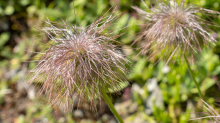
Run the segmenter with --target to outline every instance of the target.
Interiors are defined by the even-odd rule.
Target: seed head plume
[[[195,53],[201,53],[202,46],[209,46],[210,43],[215,45],[216,40],[214,39],[208,26],[213,26],[213,24],[208,23],[198,15],[200,14],[205,15],[215,14],[219,14],[218,12],[202,8],[200,6],[191,4],[192,5],[185,5],[185,0],[182,0],[180,4],[175,0],[171,1],[168,0],[167,2],[161,2],[157,1],[157,3],[154,7],[150,8],[145,4],[147,10],[145,11],[137,7],[133,6],[132,8],[134,9],[144,17],[146,21],[145,26],[145,30],[143,30],[140,37],[135,40],[135,42],[142,40],[146,41],[142,45],[140,53],[144,55],[150,51],[151,51],[149,58],[153,58],[160,52],[164,53],[163,57],[167,56],[167,64],[173,56],[183,56],[185,55],[193,60]]]
[[[116,92],[122,89],[121,84],[123,83],[127,83],[125,76],[126,70],[125,65],[128,61],[117,49],[116,51],[116,46],[112,44],[119,35],[114,36],[113,33],[108,31],[109,28],[113,27],[114,22],[118,17],[113,15],[114,10],[109,16],[104,16],[104,15],[90,25],[84,28],[75,26],[68,25],[65,21],[61,24],[53,23],[49,21],[45,21],[49,26],[42,29],[48,36],[52,42],[48,49],[44,52],[36,67],[31,71],[35,73],[31,78],[29,82],[31,83],[34,81],[43,81],[43,83],[39,94],[46,93],[48,96],[49,101],[51,105],[64,103],[67,110],[71,109],[75,105],[83,104],[85,102],[90,103],[91,107],[95,107],[93,100],[97,98],[101,101],[102,99],[100,88],[104,88],[108,92],[112,91]],[[56,24],[63,27],[62,28],[54,26]]]

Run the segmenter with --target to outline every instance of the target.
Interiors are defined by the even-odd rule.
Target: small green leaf
[[[214,71],[211,72],[211,75],[215,76],[220,73],[220,66],[217,66]]]
[[[8,41],[10,37],[10,33],[8,32],[3,32],[0,36],[0,48],[2,48],[4,44]]]
[[[201,91],[204,91],[208,89],[214,85],[215,84],[215,80],[214,80],[210,78],[206,78],[201,85],[203,85],[199,87],[201,87]],[[196,87],[192,89],[191,88],[191,93],[198,93],[198,89]]]
[[[7,6],[5,9],[4,13],[7,15],[12,15],[14,12],[14,7],[12,6]]]
[[[20,0],[20,4],[23,6],[25,6],[29,4],[30,2],[30,0]]]

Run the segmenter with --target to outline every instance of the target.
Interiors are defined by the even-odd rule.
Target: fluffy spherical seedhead
[[[100,91],[100,87],[108,92],[116,92],[122,89],[121,84],[127,83],[125,77],[126,69],[125,65],[129,61],[117,50],[115,45],[111,44],[120,35],[112,36],[113,32],[108,32],[107,28],[113,27],[112,22],[117,18],[112,14],[106,17],[102,17],[90,25],[84,28],[68,25],[65,21],[62,25],[58,24],[64,28],[59,28],[53,23],[49,21],[45,21],[51,26],[41,29],[47,34],[51,41],[49,47],[43,54],[36,67],[31,71],[35,73],[30,80],[31,84],[34,81],[42,81],[43,83],[41,89],[40,94],[45,93],[48,95],[48,98],[51,105],[58,104],[64,104],[66,110],[71,110],[75,104],[77,105],[90,102],[91,108],[95,109],[95,106],[93,102],[96,98],[102,101],[102,96]]]
[[[160,52],[165,53],[161,55],[164,57],[167,56],[167,64],[174,55],[177,59],[177,56],[182,56],[186,55],[188,59],[189,58],[194,59],[194,53],[201,53],[202,46],[209,46],[210,43],[213,44],[217,41],[211,36],[211,30],[207,27],[213,25],[201,18],[198,14],[202,15],[219,14],[219,13],[214,11],[202,8],[197,5],[185,5],[185,0],[181,0],[180,4],[175,0],[173,1],[161,2],[157,1],[156,5],[149,9],[147,5],[145,5],[148,9],[145,11],[137,7],[131,7],[134,9],[144,17],[147,21],[140,37],[136,39],[135,43],[136,42],[142,39],[145,41],[142,45],[142,48],[140,53],[144,55],[150,51],[152,51],[150,55],[150,59],[156,56]]]

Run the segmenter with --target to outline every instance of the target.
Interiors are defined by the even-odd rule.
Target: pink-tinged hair
[[[114,10],[110,15],[106,16],[105,14],[96,21],[91,24],[85,28],[67,24],[68,23],[64,22],[62,24],[45,21],[49,26],[42,29],[48,36],[51,41],[50,45],[39,60],[36,67],[30,72],[34,73],[28,82],[32,83],[35,81],[43,82],[39,93],[40,95],[44,93],[47,95],[49,103],[52,105],[59,104],[65,104],[65,110],[72,110],[74,105],[80,105],[86,102],[91,104],[91,108],[95,110],[95,104],[93,103],[95,99],[99,99],[101,102],[102,98],[100,88],[104,88],[108,92],[112,91],[116,92],[122,89],[121,84],[127,82],[125,78],[125,74],[127,71],[125,66],[129,61],[118,51],[116,46],[113,44],[120,35],[113,35],[114,31],[109,31],[114,25],[116,23],[113,23],[118,17],[113,15]],[[54,26],[56,25],[60,27]]]
[[[140,54],[144,55],[148,53],[149,55],[149,59],[154,58],[157,54],[161,53],[162,57],[160,58],[166,58],[167,63],[172,59],[170,58],[175,57],[175,62],[177,57],[178,56],[183,56],[185,55],[193,61],[195,53],[201,53],[203,46],[209,46],[210,43],[215,45],[216,39],[214,39],[211,33],[212,31],[208,26],[217,26],[212,23],[208,22],[200,17],[199,14],[209,16],[215,14],[219,14],[219,12],[214,11],[203,8],[197,5],[189,4],[191,5],[186,5],[184,0],[182,0],[180,4],[175,0],[169,0],[166,2],[157,1],[156,5],[150,8],[142,1],[146,7],[146,11],[135,6],[131,7],[136,10],[140,14],[141,14],[145,21],[144,28],[141,33],[139,37],[134,41],[137,42],[141,41],[142,44]]]

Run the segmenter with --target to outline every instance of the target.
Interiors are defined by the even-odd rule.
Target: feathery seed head
[[[153,58],[158,52],[162,51],[169,56],[167,63],[168,63],[172,56],[185,55],[189,57],[193,58],[194,53],[201,53],[201,47],[210,43],[215,45],[216,40],[211,36],[210,32],[211,30],[207,27],[208,24],[205,20],[198,16],[198,14],[220,14],[214,11],[202,8],[196,5],[184,5],[186,0],[182,0],[179,5],[176,0],[173,1],[159,2],[155,7],[149,8],[145,5],[149,10],[145,11],[137,7],[131,7],[139,13],[147,20],[146,27],[139,38],[135,42],[141,39],[143,39],[146,41],[142,47],[140,54],[145,54],[151,50],[151,48],[157,49],[151,53],[150,58]],[[209,24],[212,26],[214,25]]]
[[[102,99],[100,92],[100,88],[104,88],[107,92],[112,91],[116,92],[122,89],[121,84],[124,83],[128,83],[124,77],[126,72],[125,64],[129,61],[125,57],[116,50],[116,46],[108,42],[116,41],[114,40],[119,36],[112,36],[112,32],[107,32],[106,30],[112,23],[117,17],[112,15],[100,18],[89,26],[84,28],[73,26],[69,26],[64,21],[63,28],[59,28],[55,26],[50,21],[46,21],[50,26],[42,29],[48,36],[53,43],[49,47],[38,62],[37,66],[31,71],[35,73],[34,74],[29,82],[33,82],[35,80],[39,80],[43,81],[42,87],[40,93],[41,95],[44,91],[49,97],[49,101],[51,105],[59,103],[65,103],[65,109],[71,109],[76,101],[75,97],[77,96],[79,98],[77,102],[78,105],[85,102],[90,102],[92,106],[94,98]]]

